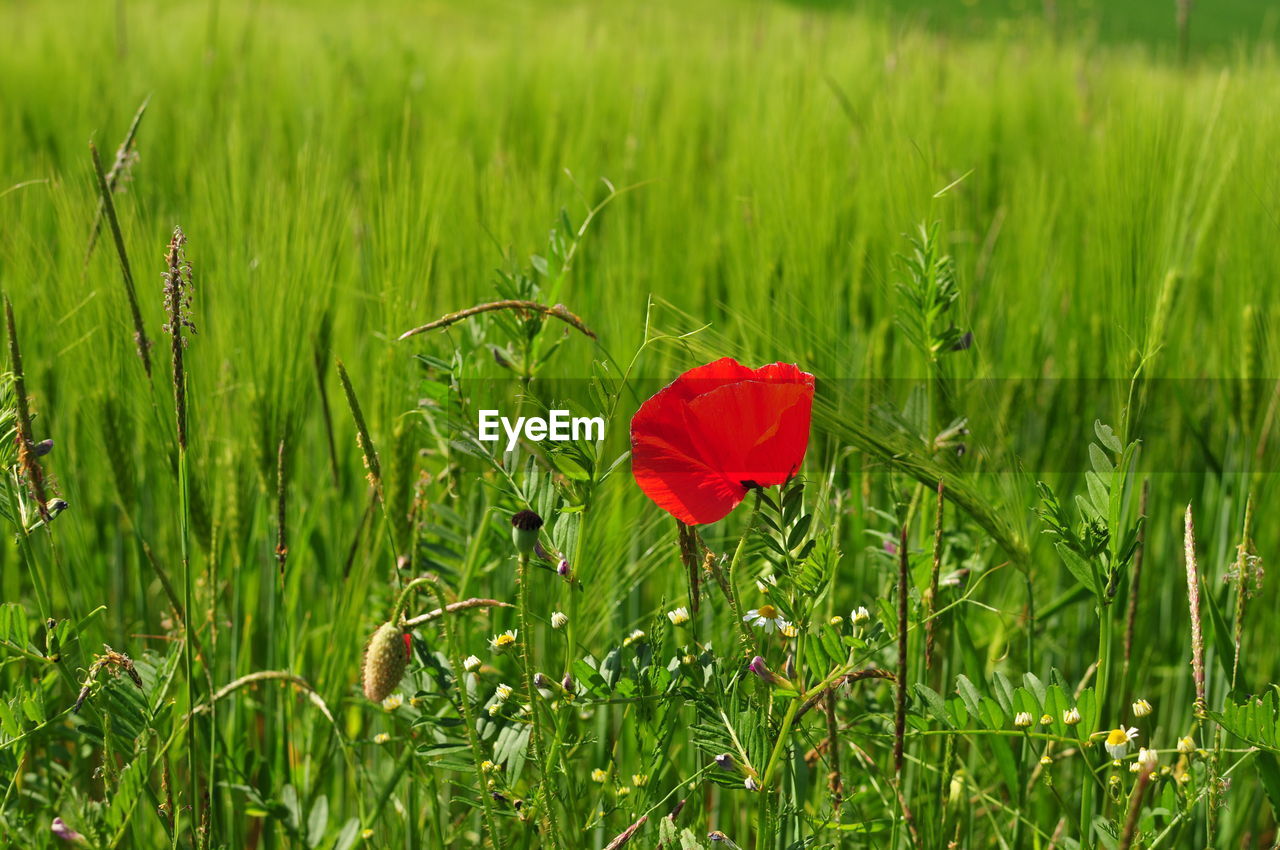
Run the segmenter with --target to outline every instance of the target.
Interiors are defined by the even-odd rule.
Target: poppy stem
[[[726,580],[730,605],[748,646],[753,648],[755,654],[761,654],[758,642],[748,625],[742,617],[742,612],[735,581],[738,566],[745,552],[747,542],[758,522],[762,504],[762,488],[755,488],[755,498],[752,512],[740,538],[728,568]]]

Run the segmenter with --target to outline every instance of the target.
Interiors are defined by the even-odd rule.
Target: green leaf
[[[1100,484],[1104,481],[1108,481],[1114,472],[1114,466],[1101,447],[1094,443],[1089,443],[1088,449],[1091,465],[1094,471],[1100,479]],[[1115,451],[1119,452],[1121,450],[1117,449]]]
[[[317,848],[323,839],[328,823],[329,812],[327,796],[321,793],[315,801],[308,816],[307,843],[310,848]]]
[[[1063,543],[1057,543],[1055,547],[1067,568],[1080,584],[1091,591],[1095,596],[1101,593],[1092,567],[1080,554]]]
[[[924,703],[930,715],[945,728],[954,728],[951,719],[948,715],[945,702],[941,696],[930,688],[922,684],[917,683],[915,687],[917,694]]]
[[[976,717],[981,717],[980,706],[982,698],[976,688],[968,677],[960,674],[957,678],[957,689],[960,696],[967,708],[970,714]]]
[[[1262,751],[1256,754],[1255,766],[1266,795],[1272,807],[1275,819],[1280,820],[1280,761],[1274,753]]]
[[[1109,426],[1104,424],[1099,420],[1095,420],[1094,427],[1095,433],[1100,443],[1106,448],[1114,453],[1121,453],[1124,447],[1121,441],[1115,434],[1113,429]]]

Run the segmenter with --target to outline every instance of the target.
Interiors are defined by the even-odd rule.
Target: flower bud
[[[726,771],[737,771],[737,766],[732,756],[726,752],[715,756],[714,760],[717,766]]]
[[[378,628],[370,639],[365,654],[363,673],[363,686],[366,697],[376,703],[380,703],[391,694],[403,677],[407,665],[403,641],[403,632],[399,625],[393,622],[387,622]]]
[[[531,510],[522,510],[513,515],[511,522],[513,530],[512,535],[514,545],[518,553],[523,557],[527,557],[533,553],[538,540],[539,532],[543,524],[542,518],[535,512]]]
[[[53,818],[50,829],[53,835],[63,841],[79,844],[87,844],[85,837],[69,826],[59,817]]]
[[[49,454],[52,450],[55,442],[51,439],[46,439],[32,445],[32,452],[37,457],[42,457]]]
[[[557,565],[557,574],[562,578],[568,579],[571,575],[571,568],[569,562],[565,559],[561,558]]]
[[[755,656],[748,665],[748,669],[767,684],[777,687],[790,688],[791,684],[788,680],[769,670],[763,657],[759,656]]]

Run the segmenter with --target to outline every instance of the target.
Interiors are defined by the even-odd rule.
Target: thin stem
[[[454,631],[448,624],[448,618],[441,617],[440,629],[458,690],[459,706],[463,719],[464,730],[471,750],[477,788],[481,790],[480,797],[485,825],[487,829],[489,846],[496,848],[498,844],[498,830],[491,799],[483,790],[487,781],[482,765],[484,760],[467,686],[463,659]],[[422,583],[435,595],[440,612],[449,611],[454,607],[447,603],[438,585],[433,580]],[[414,581],[409,586],[418,586]],[[402,596],[409,591],[407,586]]]
[[[531,750],[534,762],[538,765],[540,792],[542,799],[540,813],[543,826],[550,847],[554,848],[558,845],[554,819],[552,815],[553,803],[547,781],[549,766],[543,759],[544,752],[537,691],[535,687],[530,647],[532,632],[529,614],[530,604],[529,557],[528,553],[520,553],[519,558],[518,576],[519,586],[519,617],[520,621],[522,661],[526,693],[529,700],[531,723]]]

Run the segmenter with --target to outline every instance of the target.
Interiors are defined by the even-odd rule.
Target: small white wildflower
[[[502,654],[511,649],[515,645],[517,640],[518,630],[508,630],[490,639],[490,646],[493,651],[498,654]]]
[[[1137,758],[1137,763],[1148,770],[1154,769],[1158,765],[1159,759],[1159,753],[1154,749],[1140,748]]]
[[[374,743],[378,744],[382,744],[386,743],[391,739],[388,733],[382,732],[384,733],[379,733],[374,736]]]
[[[1121,727],[1111,730],[1104,743],[1107,752],[1114,759],[1121,759],[1126,755],[1130,742],[1139,734],[1136,727],[1125,728]]]
[[[489,705],[487,709],[489,716],[496,717],[500,712],[502,707],[502,703],[496,702]]]
[[[649,778],[647,774],[632,774],[632,784],[638,787],[643,787],[647,785]]]
[[[865,606],[860,606],[852,611],[850,617],[851,620],[856,626],[867,622],[870,620],[870,614],[868,610]]]
[[[386,711],[393,712],[399,708],[404,704],[404,697],[398,693],[394,693],[385,698],[382,703],[383,707]]]
[[[843,617],[837,615],[830,617],[829,624],[832,626],[840,626],[843,622]]]
[[[481,661],[476,655],[470,655],[464,660],[463,665],[465,672],[475,672],[481,665]]]
[[[512,687],[504,683],[503,684],[499,684],[495,690],[495,695],[499,701],[504,702],[511,697],[514,691]]]
[[[601,784],[605,783],[608,778],[608,773],[603,769],[597,768],[592,771],[591,776],[592,781]]]
[[[558,630],[562,629],[567,625],[568,621],[567,615],[560,611],[556,611],[551,614],[550,623],[553,629]]]
[[[493,761],[485,759],[487,760],[482,761],[481,766],[482,771],[487,772],[491,772],[495,770],[497,766]]]
[[[794,638],[798,636],[799,632],[798,628],[794,624],[788,623],[784,623],[778,627],[780,632],[785,638]]]
[[[629,634],[623,641],[623,646],[629,646],[633,643],[646,637],[644,630],[636,629]]]
[[[749,776],[744,779],[744,786],[747,791],[758,791],[760,787],[756,780],[753,777]]]
[[[1040,725],[1050,725],[1053,723],[1053,719],[1048,713],[1043,714],[1039,721]]]
[[[1014,726],[1018,728],[1025,728],[1030,727],[1033,723],[1033,718],[1030,712],[1023,711],[1017,713],[1014,719]]]
[[[622,797],[628,796],[631,792],[632,789],[628,786],[619,786],[616,791],[617,796]]]
[[[1186,736],[1178,739],[1176,748],[1178,753],[1185,755],[1193,753],[1197,747],[1194,740],[1191,736]]]
[[[679,607],[666,613],[667,617],[673,626],[680,626],[688,623],[690,619],[690,615],[687,607]]]
[[[1073,726],[1081,722],[1082,717],[1077,707],[1072,707],[1064,711],[1063,716],[1063,723],[1067,725]]]
[[[765,604],[756,609],[750,609],[742,619],[751,625],[763,629],[768,635],[789,624],[781,615],[780,611],[774,606],[770,604]]]
[[[1139,699],[1132,704],[1132,710],[1135,717],[1140,718],[1148,716],[1153,710],[1150,702],[1145,699]]]

